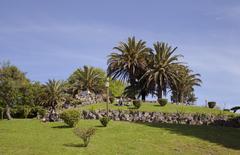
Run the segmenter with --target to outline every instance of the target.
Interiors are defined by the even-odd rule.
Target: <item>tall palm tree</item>
[[[117,51],[112,53],[108,56],[108,67],[107,72],[108,76],[110,76],[114,79],[119,79],[123,81],[126,81],[130,83],[131,87],[135,86],[139,81],[139,80],[145,72],[146,66],[147,66],[146,57],[148,57],[151,53],[150,49],[146,47],[146,42],[141,40],[137,41],[134,36],[131,38],[129,37],[127,42],[120,42],[119,46],[112,48]],[[143,93],[145,99],[146,94]]]
[[[200,86],[202,82],[200,78],[200,74],[194,74],[192,70],[190,70],[187,66],[179,65],[175,68],[177,68],[177,71],[176,71],[178,79],[176,82],[177,83],[172,84],[171,86],[173,97],[175,96],[175,99],[173,99],[177,102],[183,103],[187,102],[187,98],[190,97],[192,97],[193,94],[192,94],[194,90],[194,86]]]
[[[53,110],[57,110],[55,109],[63,102],[64,98],[63,86],[63,82],[58,80],[48,80],[48,81],[45,85],[45,96],[46,94],[44,104],[46,106],[50,106]]]
[[[80,68],[75,71],[71,77],[71,80],[73,84],[73,89],[78,91],[76,92],[78,92],[82,90],[89,91],[97,93],[103,91],[104,87],[105,77],[106,77],[105,72],[100,69],[88,66],[84,66],[83,68]]]
[[[181,55],[174,55],[174,53],[177,48],[178,47],[173,48],[166,43],[160,42],[155,42],[157,43],[153,44],[155,53],[153,54],[152,59],[149,63],[148,68],[150,69],[145,73],[146,74],[142,77],[147,79],[148,86],[151,83],[155,83],[156,87],[157,98],[162,98],[163,93],[165,96],[167,92],[167,88],[169,88],[171,83],[175,83],[176,79],[177,81],[177,76],[175,72],[175,66],[179,64],[179,57],[181,57]]]

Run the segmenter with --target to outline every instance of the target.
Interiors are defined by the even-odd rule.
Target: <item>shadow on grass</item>
[[[152,106],[159,107],[163,107],[157,104],[156,104]]]
[[[85,144],[80,144],[68,143],[69,144],[64,144],[64,146],[69,147],[87,147],[83,145]]]
[[[238,150],[240,150],[240,142],[239,144],[240,136],[240,129],[238,128],[223,127],[215,126],[197,126],[191,125],[171,124],[156,124],[144,123],[145,125],[158,128],[163,128],[170,131],[170,132],[175,133],[181,135],[187,136],[194,137],[220,145],[224,146],[224,147],[233,149]]]
[[[99,128],[103,128],[105,126],[101,125],[96,125],[95,127]]]
[[[58,126],[54,126],[51,128],[56,128],[61,129],[72,128],[69,126],[65,125],[62,125]]]

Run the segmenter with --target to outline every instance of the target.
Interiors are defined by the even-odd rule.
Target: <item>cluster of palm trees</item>
[[[70,99],[71,101],[74,99],[75,95],[82,91],[88,91],[96,93],[104,93],[105,89],[105,83],[106,75],[104,71],[99,68],[95,68],[90,66],[84,66],[81,68],[79,68],[75,71],[70,76],[67,81],[53,80],[48,80],[45,85],[43,85],[44,92],[42,95],[42,104],[45,106],[50,107],[53,109],[55,109],[65,101]]]
[[[200,74],[194,74],[192,70],[190,70],[188,66],[178,60],[183,55],[177,55],[174,53],[178,47],[173,48],[166,43],[162,42],[157,42],[153,44],[153,48],[146,47],[146,42],[141,40],[136,40],[135,37],[130,37],[127,42],[120,42],[119,45],[113,48],[115,51],[108,56],[108,65],[107,74],[114,79],[117,79],[128,82],[129,84],[125,90],[125,93],[130,97],[135,98],[141,96],[143,101],[148,94],[155,95],[160,99],[164,97],[170,91],[172,94],[171,98],[173,102],[182,103],[188,103],[193,102],[197,99],[194,94],[194,86],[200,86],[201,82],[200,78]]]
[[[194,74],[192,70],[187,66],[179,61],[180,55],[175,55],[174,53],[177,48],[173,48],[167,44],[162,42],[157,42],[153,44],[153,49],[146,46],[146,42],[141,40],[138,41],[133,37],[128,39],[127,43],[122,42],[116,47],[114,47],[115,52],[110,54],[108,60],[108,68],[106,73],[99,68],[88,66],[84,66],[74,71],[67,81],[49,80],[44,86],[43,84],[42,94],[38,93],[43,104],[54,109],[69,98],[74,99],[75,95],[82,91],[88,91],[100,94],[105,94],[106,92],[105,84],[107,76],[114,80],[121,80],[128,84],[124,92],[125,95],[131,98],[136,98],[141,97],[144,101],[147,95],[156,95],[159,99],[166,95],[169,92],[171,92],[171,98],[173,102],[182,103],[190,103],[195,101],[196,99],[194,92],[194,86],[200,86],[201,82],[199,74]]]

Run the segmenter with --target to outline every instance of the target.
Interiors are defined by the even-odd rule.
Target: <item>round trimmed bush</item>
[[[115,98],[111,96],[110,98],[109,96],[110,103],[112,103],[113,104],[115,100]]]
[[[78,110],[70,109],[71,110],[67,110],[63,111],[60,115],[60,117],[69,127],[73,127],[76,126],[80,119],[80,112]]]
[[[216,102],[210,101],[212,102],[208,102],[208,107],[210,108],[214,108],[216,106]]]
[[[158,104],[159,102],[160,106],[165,106],[168,102],[168,100],[166,99],[158,99]]]
[[[100,121],[103,126],[106,127],[110,120],[110,118],[106,116],[105,116],[101,118],[100,117]]]
[[[133,104],[136,109],[139,109],[141,106],[141,101],[139,100],[133,100]]]

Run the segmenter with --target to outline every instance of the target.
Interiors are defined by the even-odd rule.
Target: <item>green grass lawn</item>
[[[155,103],[142,103],[142,105],[139,110],[141,111],[156,112],[177,113],[175,112],[193,113],[197,113],[216,114],[226,114],[226,115],[230,114],[234,115],[234,113],[230,112],[228,112],[216,109],[211,109],[207,107],[193,106],[189,106],[172,104],[168,104],[165,106],[161,107],[159,104]],[[87,105],[80,108],[80,109],[89,110],[106,109],[106,103],[97,103],[99,104]],[[109,104],[109,108],[111,109],[118,110],[127,110],[133,108],[133,106],[117,106],[113,104]]]
[[[18,119],[10,121],[0,121],[0,154],[6,155],[10,154],[19,155],[27,155],[32,154],[36,155],[63,154],[101,154],[105,155],[110,154],[130,154],[128,155],[137,154],[215,154],[240,154],[240,145],[239,141],[240,137],[240,129],[210,126],[198,126],[180,125],[162,124],[156,125],[131,123],[127,122],[111,121],[108,128],[101,127],[99,121],[93,120],[81,120],[78,125],[81,127],[93,127],[97,129],[96,133],[92,138],[91,142],[87,148],[81,147],[82,141],[74,135],[71,128],[67,128],[64,124],[59,122],[55,123],[43,123],[38,120],[29,120]]]

